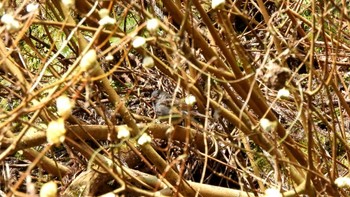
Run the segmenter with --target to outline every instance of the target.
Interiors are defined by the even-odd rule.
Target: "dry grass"
[[[286,196],[349,196],[349,189],[335,185],[336,178],[348,176],[350,146],[348,145],[349,115],[349,75],[348,71],[350,50],[348,6],[345,1],[234,1],[228,1],[217,9],[212,9],[210,1],[96,1],[77,0],[75,6],[67,7],[59,1],[45,1],[33,12],[26,12],[27,1],[3,3],[1,15],[10,14],[15,18],[9,24],[2,18],[0,52],[1,56],[0,95],[0,162],[3,168],[0,183],[0,194],[36,195],[44,182],[53,181],[59,185],[59,194],[68,196],[85,195],[101,195],[112,191],[115,195],[133,196],[137,195],[152,196],[160,192],[164,195],[181,196],[262,196],[267,188],[275,188]],[[180,99],[193,94],[196,98],[196,104],[185,109],[201,115],[193,117],[184,115],[182,122],[174,123],[166,117],[155,117],[150,93],[156,89],[161,89]],[[66,132],[64,142],[57,145],[47,142],[47,124],[63,117]],[[66,94],[75,104],[71,114],[62,117],[57,113],[56,98]],[[104,7],[116,23],[102,26],[99,12]],[[157,17],[159,25],[155,30],[147,29],[147,21]],[[135,35],[145,38],[146,43],[139,47],[135,47]],[[152,138],[150,143],[140,143],[139,139],[146,134]],[[117,137],[126,127],[131,138]],[[151,57],[155,63],[146,65],[143,61],[147,57]],[[288,91],[289,95],[278,97],[281,89]],[[92,57],[91,48],[98,58],[85,60]],[[22,25],[16,28],[16,20]]]

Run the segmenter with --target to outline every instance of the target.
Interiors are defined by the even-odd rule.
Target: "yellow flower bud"
[[[151,138],[147,133],[143,133],[139,138],[137,142],[139,145],[143,145],[147,143],[150,143],[152,139]]]
[[[144,37],[136,36],[132,43],[132,45],[134,48],[138,48],[142,46],[146,43],[146,39]]]
[[[74,102],[69,99],[66,95],[61,95],[63,96],[58,97],[56,101],[57,111],[60,116],[64,118],[67,118],[71,113],[72,109],[74,106]]]
[[[40,197],[56,197],[57,195],[57,184],[55,182],[51,181],[46,183],[41,187],[40,193]]]
[[[94,67],[97,63],[97,55],[95,50],[94,49],[90,49],[82,58],[80,63],[80,67],[81,67],[83,71],[87,71]]]
[[[53,144],[54,144],[58,145],[64,141],[65,137],[66,130],[64,124],[64,119],[60,118],[59,119],[55,121],[51,121],[48,126],[46,135],[48,143]]]

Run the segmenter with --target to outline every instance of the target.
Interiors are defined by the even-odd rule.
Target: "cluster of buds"
[[[11,32],[15,32],[19,30],[21,27],[22,26],[20,22],[16,19],[15,18],[12,14],[7,13],[5,14],[1,17],[1,21],[4,25],[7,31]]]
[[[114,25],[116,22],[117,21],[113,18],[109,16],[109,10],[107,9],[102,9],[99,11],[99,15],[101,19],[100,19],[98,23],[99,23],[99,25],[103,26]]]
[[[63,96],[58,97],[56,101],[57,113],[61,116],[56,120],[51,121],[48,125],[46,135],[48,143],[58,145],[64,141],[65,139],[66,130],[64,124],[65,119],[67,119],[70,115],[74,106],[74,102],[66,96],[62,95]]]

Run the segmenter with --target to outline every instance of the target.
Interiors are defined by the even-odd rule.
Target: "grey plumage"
[[[169,115],[171,109],[173,109],[172,113],[175,113],[176,115],[176,111],[173,110],[175,109],[171,106],[173,97],[169,94],[166,92],[160,90],[156,90],[152,92],[151,97],[154,101],[153,106],[154,104],[154,109],[157,116],[165,116]],[[176,99],[174,102],[174,106],[177,106],[179,103],[180,102]]]
[[[189,109],[186,107],[188,107],[182,100],[177,98],[173,101],[173,96],[161,90],[156,90],[152,92],[151,97],[152,102],[153,100],[153,105],[155,113],[156,113],[157,117],[171,116],[171,120],[172,120],[176,123],[178,123],[183,120],[184,117],[188,115],[192,116],[190,120],[195,122],[197,121],[193,119],[193,117],[200,118],[205,118],[207,117],[197,112],[191,111],[187,111],[183,109]]]

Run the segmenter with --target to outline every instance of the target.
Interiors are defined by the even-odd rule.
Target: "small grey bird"
[[[183,100],[176,98],[173,102],[173,96],[161,90],[154,90],[151,95],[151,99],[153,102],[154,111],[159,119],[159,117],[164,120],[164,118],[169,118],[169,122],[173,124],[180,124],[188,114],[189,115],[191,116],[191,124],[192,124],[198,127],[203,127],[199,125],[201,124],[196,124],[199,122],[194,118],[206,118],[206,116],[191,110],[192,111],[187,111],[188,107]]]
[[[180,105],[180,101],[177,99],[176,98],[174,102],[172,107],[172,102],[173,98],[172,95],[168,94],[168,93],[161,90],[156,90],[151,93],[151,98],[154,102],[153,103],[155,112],[157,116],[166,116],[170,114],[170,110],[172,114],[177,116],[181,114],[179,110],[176,107]]]

